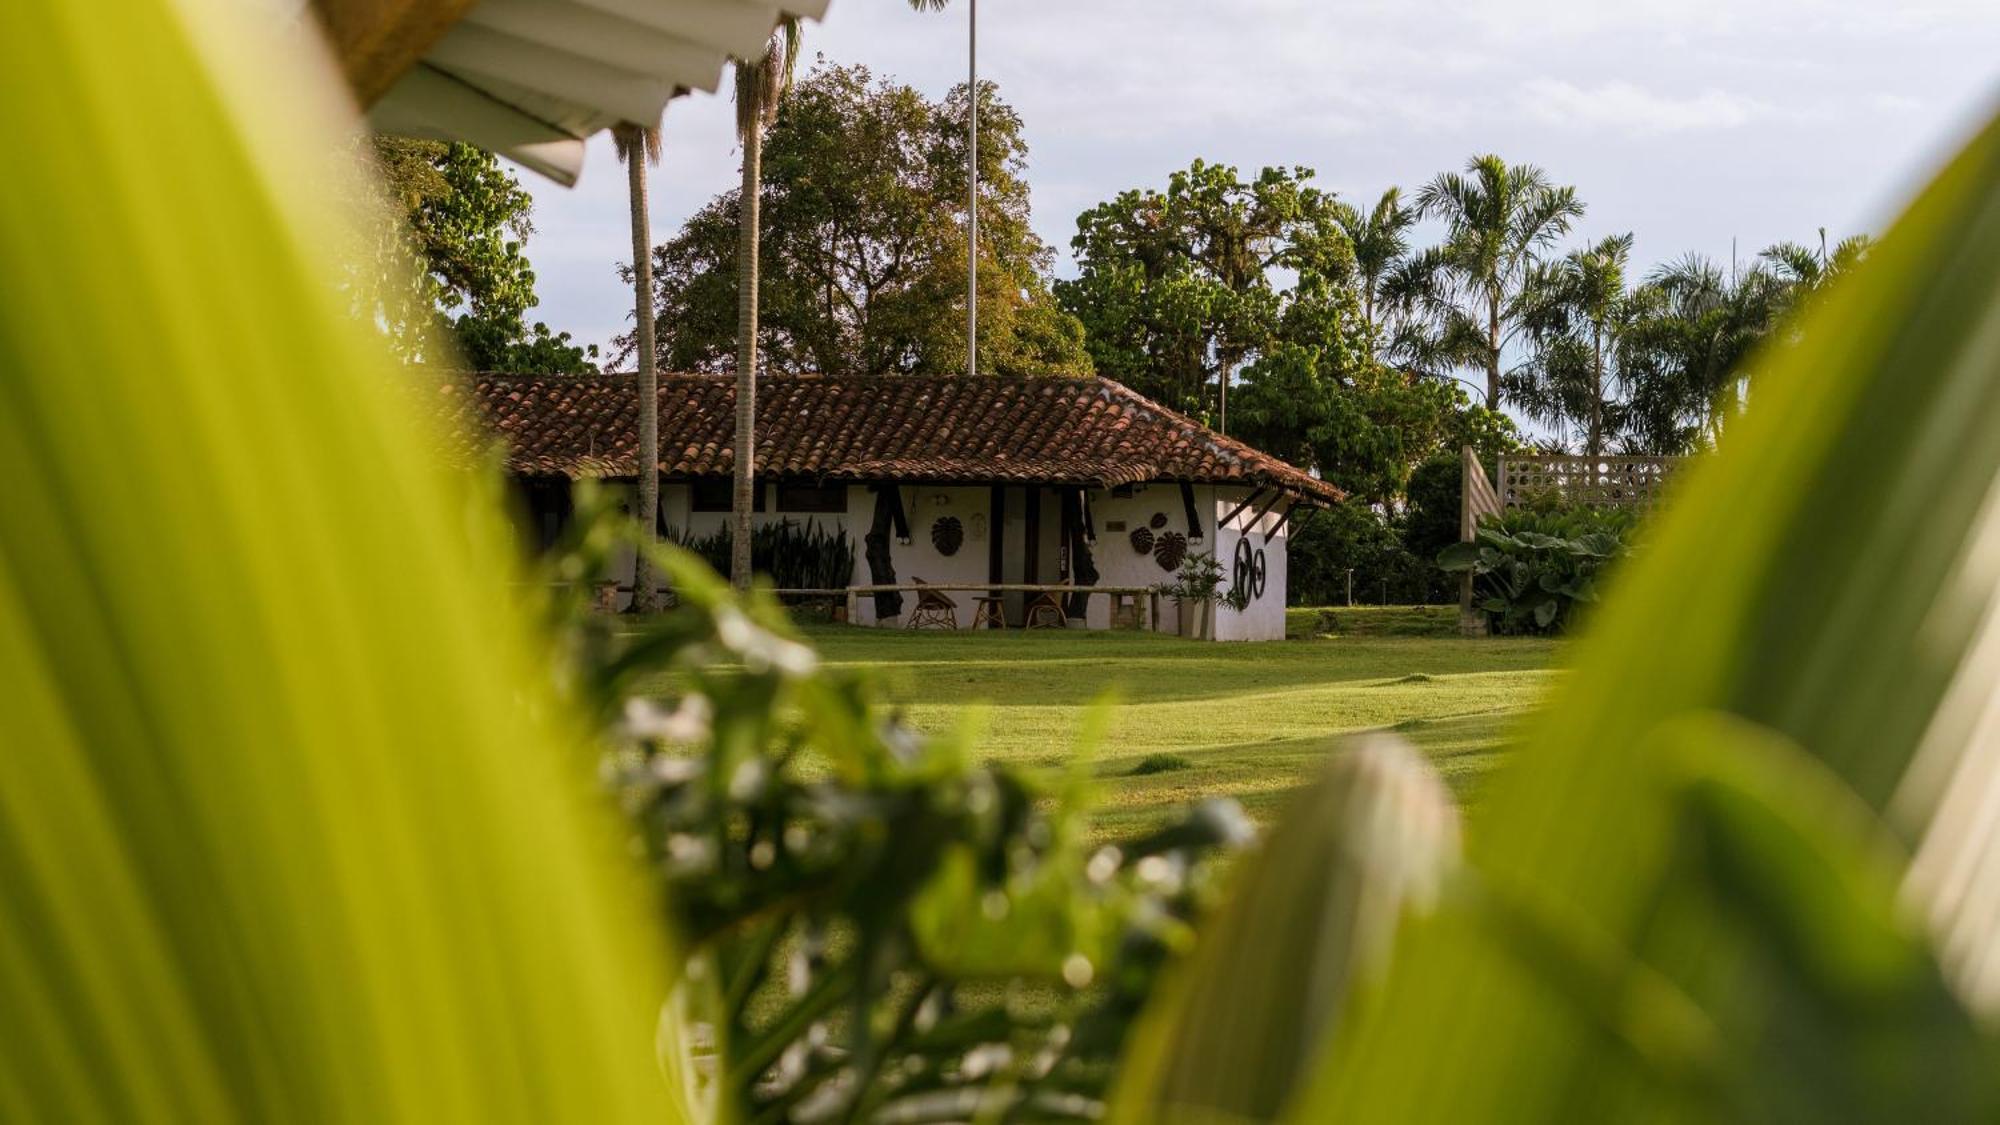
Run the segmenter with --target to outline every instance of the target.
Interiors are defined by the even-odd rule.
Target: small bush
[[[1144,757],[1128,771],[1130,776],[1145,776],[1162,773],[1178,771],[1192,768],[1192,763],[1184,757],[1167,753],[1154,753]]]

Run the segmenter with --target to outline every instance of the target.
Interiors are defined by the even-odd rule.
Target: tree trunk
[[[738,254],[739,308],[732,515],[731,584],[740,589],[748,588],[752,575],[751,536],[755,488],[755,463],[756,370],[758,349],[759,249],[762,117],[758,112],[744,132]]]
[[[658,390],[650,232],[647,193],[647,146],[643,138],[634,142],[628,155],[628,161],[634,265],[638,414],[637,498],[635,508],[641,545],[650,546],[657,539],[659,495],[658,457]],[[646,551],[642,549],[635,558],[633,612],[651,612],[657,608],[652,568]]]
[[[1602,453],[1603,346],[1601,333],[1593,332],[1594,359],[1593,364],[1593,396],[1590,406],[1589,428],[1587,446],[1588,457],[1594,462]],[[1593,483],[1596,471],[1593,465]]]
[[[1487,389],[1486,408],[1491,411],[1499,410],[1501,391],[1500,382],[1501,346],[1500,299],[1497,293],[1489,296],[1489,352],[1487,357]]]
[[[1363,292],[1364,320],[1367,327],[1366,358],[1372,364],[1376,357],[1376,339],[1379,329],[1375,316],[1375,297],[1377,282],[1372,279],[1366,282]]]
[[[1219,414],[1217,432],[1222,435],[1227,436],[1227,401],[1231,369],[1230,365],[1226,360],[1221,367],[1220,378]]]

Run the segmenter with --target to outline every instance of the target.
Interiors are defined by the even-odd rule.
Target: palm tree
[[[1823,289],[1864,258],[1872,246],[1872,240],[1866,235],[1851,236],[1829,249],[1826,228],[1819,228],[1819,248],[1815,250],[1799,243],[1784,241],[1765,248],[1758,255],[1758,266],[1773,281],[1774,313],[1784,313]]]
[[[638,411],[637,500],[634,508],[644,542],[651,543],[657,534],[659,492],[658,457],[658,389],[650,230],[647,197],[647,164],[657,164],[661,156],[661,135],[658,121],[650,127],[623,122],[612,130],[618,156],[628,167],[634,267]],[[655,592],[648,555],[642,549],[635,558],[632,610],[639,613],[655,610]]]
[[[1430,284],[1428,304],[1439,322],[1439,338],[1457,343],[1455,357],[1461,364],[1483,368],[1486,374],[1486,406],[1490,411],[1500,407],[1502,353],[1520,318],[1513,307],[1541,253],[1563,235],[1584,210],[1572,187],[1552,187],[1544,170],[1531,165],[1510,165],[1490,153],[1470,160],[1463,174],[1442,173],[1419,192],[1416,208],[1421,217],[1441,219],[1447,228],[1444,242],[1420,255],[1416,265]]]
[[[755,493],[755,426],[760,274],[761,155],[764,130],[775,121],[779,105],[793,83],[802,33],[797,17],[785,17],[771,37],[760,59],[736,61],[737,128],[743,151],[739,205],[738,282],[739,307],[731,535],[730,581],[737,588],[747,588],[751,580],[751,527]],[[909,0],[916,10],[941,10],[945,0]]]
[[[764,130],[775,120],[779,104],[793,81],[801,28],[797,19],[788,16],[772,35],[761,58],[736,62],[737,129],[743,148],[739,212],[738,277],[739,309],[730,580],[737,588],[747,588],[751,580],[751,527],[755,490],[755,424],[759,310],[761,157]]]
[[[1529,365],[1551,375],[1560,372],[1562,365],[1555,356],[1574,356],[1572,386],[1554,386],[1556,401],[1582,399],[1574,404],[1583,416],[1586,455],[1595,460],[1604,449],[1607,370],[1617,360],[1619,343],[1632,308],[1625,275],[1634,238],[1628,232],[1570,252],[1560,259],[1531,271],[1520,306],[1543,359]]]
[[[1789,241],[1766,247],[1749,267],[1739,273],[1692,254],[1657,268],[1630,297],[1631,321],[1620,339],[1620,373],[1629,385],[1628,420],[1639,443],[1655,452],[1679,453],[1715,440],[1723,424],[1742,409],[1748,392],[1745,360],[1767,337],[1785,342],[1794,311],[1859,262],[1873,245],[1867,236],[1850,237],[1829,248],[1822,230],[1819,250]]]
[[[1408,259],[1409,245],[1407,233],[1418,217],[1415,209],[1403,206],[1399,187],[1390,187],[1379,199],[1373,209],[1365,213],[1346,202],[1335,203],[1334,219],[1347,236],[1355,256],[1357,273],[1362,285],[1363,316],[1370,329],[1367,346],[1369,358],[1374,359],[1377,337],[1383,335],[1384,329],[1377,317],[1378,301],[1384,297],[1385,285],[1393,289],[1396,274]]]

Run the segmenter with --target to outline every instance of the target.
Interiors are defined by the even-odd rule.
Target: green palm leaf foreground
[[[223,0],[125,0],[95,7],[36,0],[0,9],[1,123],[18,159],[0,201],[0,684],[0,1121],[675,1121],[687,1094],[652,1056],[666,981],[656,919],[589,787],[590,757],[510,603],[494,502],[436,468],[408,397],[334,292],[327,167],[343,119],[315,101],[296,42],[249,32]],[[1978,136],[1879,245],[1811,305],[1794,341],[1771,356],[1721,454],[1694,469],[1576,653],[1576,667],[1488,794],[1463,846],[1418,762],[1374,749],[1304,797],[1137,1040],[1113,1115],[1155,1121],[1986,1120],[1996,1113],[1995,851],[1986,799],[2000,754],[1990,700],[2000,667],[2000,124]]]
[[[1319,1014],[1313,1067],[1275,1068],[1260,1036],[1206,1037],[1199,1059],[1160,1049],[1161,1032],[1143,1038],[1125,1082],[1151,1121],[1401,1122],[1990,1120],[2000,1109],[2000,1045],[1985,1029],[2000,1007],[2000,862],[1990,803],[2000,755],[1993,700],[2000,665],[2000,131],[1999,122],[1978,136],[1844,281],[1814,300],[1790,345],[1765,357],[1746,415],[1717,455],[1694,468],[1574,654],[1575,670],[1525,732],[1514,761],[1483,796],[1461,867],[1433,911],[1365,897],[1306,944],[1287,917],[1342,885],[1339,867],[1283,847],[1301,834],[1281,827],[1221,919],[1177,994],[1282,1015],[1308,981],[1351,969],[1357,935],[1381,930],[1384,912],[1407,919],[1389,969],[1348,987],[1340,1012]],[[1270,973],[1268,957],[1289,958],[1294,973]]]
[[[256,29],[250,9],[217,0],[119,0],[103,6],[29,0],[0,10],[0,126],[16,152],[0,207],[0,445],[0,684],[0,1121],[672,1122],[681,1116],[652,1048],[667,974],[649,902],[591,788],[592,753],[553,700],[511,600],[497,505],[440,469],[380,346],[349,320],[337,294],[329,160],[349,127],[294,29]]]

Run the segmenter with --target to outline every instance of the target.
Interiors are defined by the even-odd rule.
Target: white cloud
[[[1714,88],[1687,94],[1660,94],[1626,81],[1609,81],[1586,87],[1560,79],[1536,78],[1522,84],[1516,97],[1519,108],[1542,122],[1559,127],[1610,128],[1630,133],[1651,134],[1736,128],[1774,115],[1773,107],[1761,101]]]
[[[1747,246],[1807,236],[1820,224],[1845,233],[1882,214],[1992,104],[2000,38],[2000,2],[1981,0],[1232,0],[1015,0],[980,6],[981,70],[1024,117],[1037,228],[1055,247],[1067,247],[1078,212],[1122,189],[1158,183],[1197,156],[1241,165],[1300,164],[1318,169],[1321,184],[1370,200],[1387,184],[1414,185],[1480,151],[1538,164],[1589,202],[1589,233],[1636,230],[1642,259],[1662,260],[1695,248],[1726,256],[1732,236]],[[537,235],[529,247],[550,324],[601,341],[624,327],[631,303],[612,266],[630,257],[622,171],[600,144],[576,192],[535,182]],[[940,95],[965,75],[964,0],[937,14],[913,14],[901,0],[837,0],[826,22],[809,27],[807,48]],[[667,113],[667,158],[653,180],[655,232],[662,240],[711,195],[734,186],[737,157],[726,98],[692,97]]]

